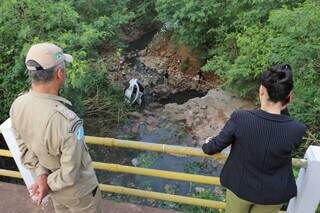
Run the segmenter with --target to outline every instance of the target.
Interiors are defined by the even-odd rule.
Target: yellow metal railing
[[[117,164],[102,163],[98,162],[94,162],[94,168],[97,169],[110,171],[115,172],[127,173],[132,174],[148,176],[162,178],[175,180],[199,183],[203,184],[220,185],[220,179],[216,177],[214,177],[199,175],[185,173],[168,171],[153,169],[140,168],[140,167],[125,166]]]
[[[217,159],[226,159],[226,156],[222,154],[218,154],[210,156],[203,153],[201,149],[192,147],[178,146],[163,144],[158,144],[125,140],[119,140],[111,138],[105,138],[86,136],[85,140],[87,144],[91,144],[112,147],[126,148],[158,152],[174,155],[184,156],[207,157]],[[98,162],[93,162],[95,169],[117,172],[148,176],[183,181],[200,183],[203,184],[220,185],[220,179],[216,177],[211,177],[207,176],[160,170],[128,166]],[[226,204],[224,202],[208,200],[170,194],[134,189],[125,187],[102,184],[99,185],[102,191],[106,192],[130,195],[159,200],[175,202],[186,204],[220,209],[224,209]],[[19,172],[15,171],[0,169],[0,175],[15,178],[22,178]],[[307,161],[303,159],[293,159],[293,165],[297,167],[306,167]],[[7,157],[12,157],[11,153],[7,150],[0,149],[0,156]]]
[[[193,147],[180,146],[163,144],[159,144],[143,142],[139,142],[127,140],[122,140],[111,138],[104,138],[100,137],[86,136],[85,139],[86,143],[111,147],[115,147],[135,149],[149,151],[159,152],[174,155],[184,156],[203,157],[218,159],[225,159],[228,157],[223,154],[208,155],[203,153],[202,149]],[[303,159],[292,158],[292,163],[294,167],[302,168],[306,168],[307,164],[307,160]]]
[[[194,198],[190,197],[175,195],[163,193],[148,191],[118,186],[109,185],[105,184],[99,184],[99,189],[100,187],[101,191],[120,194],[130,195],[142,197],[150,199],[154,199],[158,200],[175,202],[192,205],[203,206],[213,208],[224,209],[226,205],[224,202],[210,200]],[[16,171],[15,171],[0,169],[0,175],[8,177],[18,178],[22,179],[22,177],[20,173]]]
[[[168,171],[153,169],[142,168],[138,167],[126,166],[118,164],[114,164],[98,162],[93,162],[94,168],[96,169],[109,171],[116,172],[126,173],[140,175],[155,177],[175,180],[191,182],[199,183],[203,184],[220,185],[220,181],[219,178],[215,177],[206,176],[177,172]],[[10,151],[6,150],[0,149],[0,156],[5,157],[12,157]]]

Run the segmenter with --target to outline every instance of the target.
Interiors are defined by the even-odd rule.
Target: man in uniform
[[[72,62],[72,55],[64,54],[61,48],[53,44],[47,43],[41,43],[32,46],[27,54],[25,63],[27,67],[28,73],[32,81],[32,87],[29,92],[18,97],[11,106],[10,114],[12,121],[12,125],[16,132],[16,137],[21,153],[21,161],[26,167],[34,172],[37,177],[36,181],[31,190],[38,198],[38,205],[44,197],[50,192],[53,203],[56,212],[64,212],[91,213],[101,212],[101,195],[89,152],[84,140],[83,121],[72,111],[67,107],[72,105],[69,101],[57,95],[64,84],[66,77],[66,62]]]

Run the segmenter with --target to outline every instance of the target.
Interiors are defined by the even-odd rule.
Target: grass
[[[221,209],[216,209],[205,207],[194,206],[181,204],[180,206],[179,204],[179,210],[182,210],[183,212],[194,213],[220,213],[225,211]],[[191,196],[195,198],[205,199],[212,200],[221,201],[225,201],[225,199],[224,197],[215,195],[212,190],[206,189],[202,191],[197,193],[192,194]]]
[[[141,167],[148,168],[152,166],[155,161],[159,156],[159,154],[158,153],[146,152],[147,153],[143,153],[138,156],[138,159],[137,157],[139,167]]]
[[[187,164],[185,169],[183,170],[186,172],[192,174],[199,174],[202,169],[206,166],[204,161],[193,161],[195,162],[191,162]]]

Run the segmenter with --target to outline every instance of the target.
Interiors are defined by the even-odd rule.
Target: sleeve
[[[52,191],[58,191],[66,187],[74,185],[77,181],[79,177],[79,173],[81,165],[82,147],[82,139],[76,136],[75,132],[77,128],[75,127],[72,132],[70,126],[73,122],[67,119],[58,113],[56,115],[52,118],[50,123],[47,128],[46,138],[46,142],[50,150],[59,153],[60,157],[60,168],[53,172],[48,176],[47,182],[49,186]],[[82,126],[78,128],[82,128]]]
[[[49,173],[48,169],[47,169],[40,164],[38,159],[36,155],[32,151],[28,149],[22,139],[21,139],[19,135],[16,139],[19,149],[21,153],[21,161],[24,166],[30,170],[32,170],[35,172],[36,176],[39,176],[45,174],[49,174]]]
[[[15,135],[17,144],[19,148],[21,155],[20,160],[21,158],[21,162],[26,168],[35,172],[36,176],[39,176],[45,174],[49,174],[49,173],[48,169],[47,169],[40,164],[38,158],[35,154],[35,153],[28,149],[26,145],[20,135],[18,131],[16,130],[15,125],[14,118],[12,112],[12,107],[10,111],[10,116],[12,119],[12,126],[15,131]]]
[[[203,144],[202,148],[203,152],[209,155],[212,155],[222,151],[223,149],[227,147],[234,142],[234,138],[236,126],[234,119],[235,115],[234,114],[236,113],[233,113],[230,118],[225,125],[218,135],[219,136],[214,137],[211,139],[210,139],[208,143]]]
[[[300,124],[298,129],[299,130],[295,131],[297,135],[297,139],[295,143],[294,144],[294,148],[297,149],[298,149],[303,142],[303,137],[306,137],[307,135],[307,131],[306,133],[307,128],[304,124]]]

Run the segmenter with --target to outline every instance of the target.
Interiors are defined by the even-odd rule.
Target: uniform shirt
[[[17,142],[21,153],[21,160],[24,165],[38,176],[42,174],[49,174],[47,182],[51,190],[53,191],[52,196],[55,198],[79,198],[91,192],[98,184],[98,182],[93,168],[91,158],[84,140],[83,121],[72,111],[65,106],[72,104],[64,98],[58,96],[31,91],[15,99],[11,107],[10,114],[12,121],[12,125],[15,130]]]
[[[257,204],[270,205],[280,204],[285,202],[296,195],[297,189],[292,170],[292,152],[298,147],[306,130],[306,126],[285,115],[272,114],[262,110],[240,110],[233,113],[225,126],[218,135],[202,146],[203,151],[207,154],[214,154],[219,152],[231,144],[231,151],[221,173],[221,184],[243,199]]]

